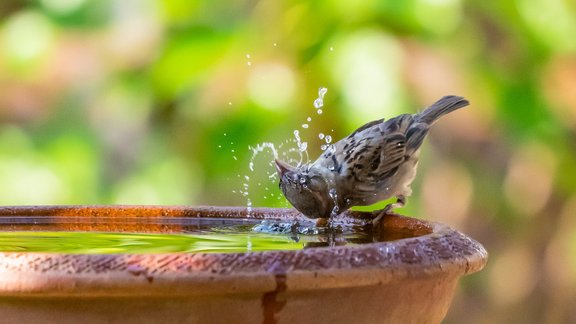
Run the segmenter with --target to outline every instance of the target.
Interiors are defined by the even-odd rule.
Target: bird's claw
[[[382,209],[382,210],[372,221],[373,226],[376,226],[380,221],[384,215],[387,215],[394,214],[393,211],[396,208],[404,207],[406,203],[406,197],[401,195],[397,197],[397,201],[394,203],[389,204]]]

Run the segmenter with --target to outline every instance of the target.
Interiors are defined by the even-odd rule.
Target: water
[[[318,109],[322,108],[324,104],[323,99],[328,90],[328,89],[324,87],[320,87],[318,92],[318,96],[315,100],[313,104],[316,109]],[[321,114],[321,112],[318,113]]]
[[[353,245],[371,243],[377,240],[389,240],[414,236],[414,233],[398,231],[384,237],[374,238],[370,230],[362,226],[346,226],[336,231],[310,225],[303,226],[296,223],[273,220],[199,218],[187,218],[169,217],[110,219],[103,217],[97,219],[68,217],[19,217],[21,218],[0,219],[0,252],[42,252],[92,254],[155,253],[217,253],[252,252],[278,250],[296,250],[314,247],[338,245]],[[64,231],[71,228],[75,231]]]
[[[308,116],[305,123],[301,124],[301,129],[297,129],[293,131],[293,138],[289,139],[278,145],[268,142],[260,143],[254,147],[248,146],[252,153],[248,166],[250,173],[254,173],[256,169],[261,170],[266,170],[267,176],[271,181],[270,185],[276,188],[278,180],[274,165],[274,159],[280,159],[290,164],[297,167],[310,162],[308,152],[309,142],[303,141],[301,131],[305,132],[311,127],[312,117]],[[246,198],[246,204],[249,210],[249,216],[253,204],[250,195],[250,177],[244,176],[246,181],[242,183],[242,188],[239,190],[233,190],[233,193],[238,193]],[[322,114],[322,108],[324,105],[324,97],[328,90],[325,86],[318,89],[318,95],[313,104],[318,114]],[[264,168],[258,168],[255,161],[258,156],[263,153],[272,153]],[[331,136],[320,133],[317,137],[327,144],[321,144],[321,150],[325,150],[329,148],[332,140]],[[272,193],[262,198],[275,197],[280,201],[284,198],[279,192],[278,195]],[[260,182],[258,186],[263,187],[265,191],[270,191],[269,186],[262,186]],[[283,149],[286,144],[290,145],[287,149]],[[250,59],[251,57],[248,53],[245,58]],[[237,161],[236,154],[231,157]],[[288,202],[284,199],[285,206],[288,206]],[[232,149],[231,153],[236,153]]]

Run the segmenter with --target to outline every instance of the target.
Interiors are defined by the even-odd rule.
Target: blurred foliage
[[[254,205],[284,206],[275,183],[269,180],[271,154],[257,156],[255,172],[249,171],[250,146],[266,141],[282,145],[281,152],[294,147],[293,130],[298,128],[312,159],[320,153],[319,131],[339,139],[366,121],[414,111],[449,93],[469,98],[473,105],[438,122],[425,146],[413,196],[404,213],[447,223],[484,243],[492,256],[485,271],[464,280],[446,323],[547,323],[576,322],[576,218],[576,41],[576,3],[565,0],[511,0],[496,2],[454,0],[266,1],[114,0],[5,0],[0,3],[0,197],[1,204],[246,204],[244,182]],[[329,88],[321,116],[312,105],[320,86]]]

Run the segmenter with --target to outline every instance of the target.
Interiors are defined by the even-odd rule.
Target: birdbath
[[[79,254],[32,252],[0,252],[0,317],[11,322],[28,323],[215,323],[394,323],[440,323],[447,313],[460,277],[482,270],[487,260],[487,252],[478,242],[442,224],[395,215],[385,215],[375,229],[369,223],[378,213],[348,211],[335,222],[349,226],[363,226],[372,233],[373,243],[337,245],[290,250],[236,253],[154,253],[124,254]],[[0,207],[0,231],[63,231],[159,233],[181,233],[188,227],[208,221],[228,222],[274,220],[305,220],[293,209],[253,208],[249,215],[246,208],[238,207],[126,206],[20,206],[16,207]],[[404,238],[389,240],[392,233],[405,233]]]

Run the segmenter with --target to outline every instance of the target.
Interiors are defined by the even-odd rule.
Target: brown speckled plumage
[[[419,114],[404,114],[388,120],[381,119],[367,123],[345,138],[333,144],[314,162],[297,167],[293,167],[281,161],[275,161],[280,178],[280,188],[292,205],[309,218],[326,218],[344,211],[353,206],[369,205],[396,196],[399,201],[386,207],[387,211],[405,204],[405,198],[411,194],[410,185],[415,176],[420,146],[428,132],[429,127],[439,118],[444,115],[469,104],[466,99],[456,96],[445,96]]]

